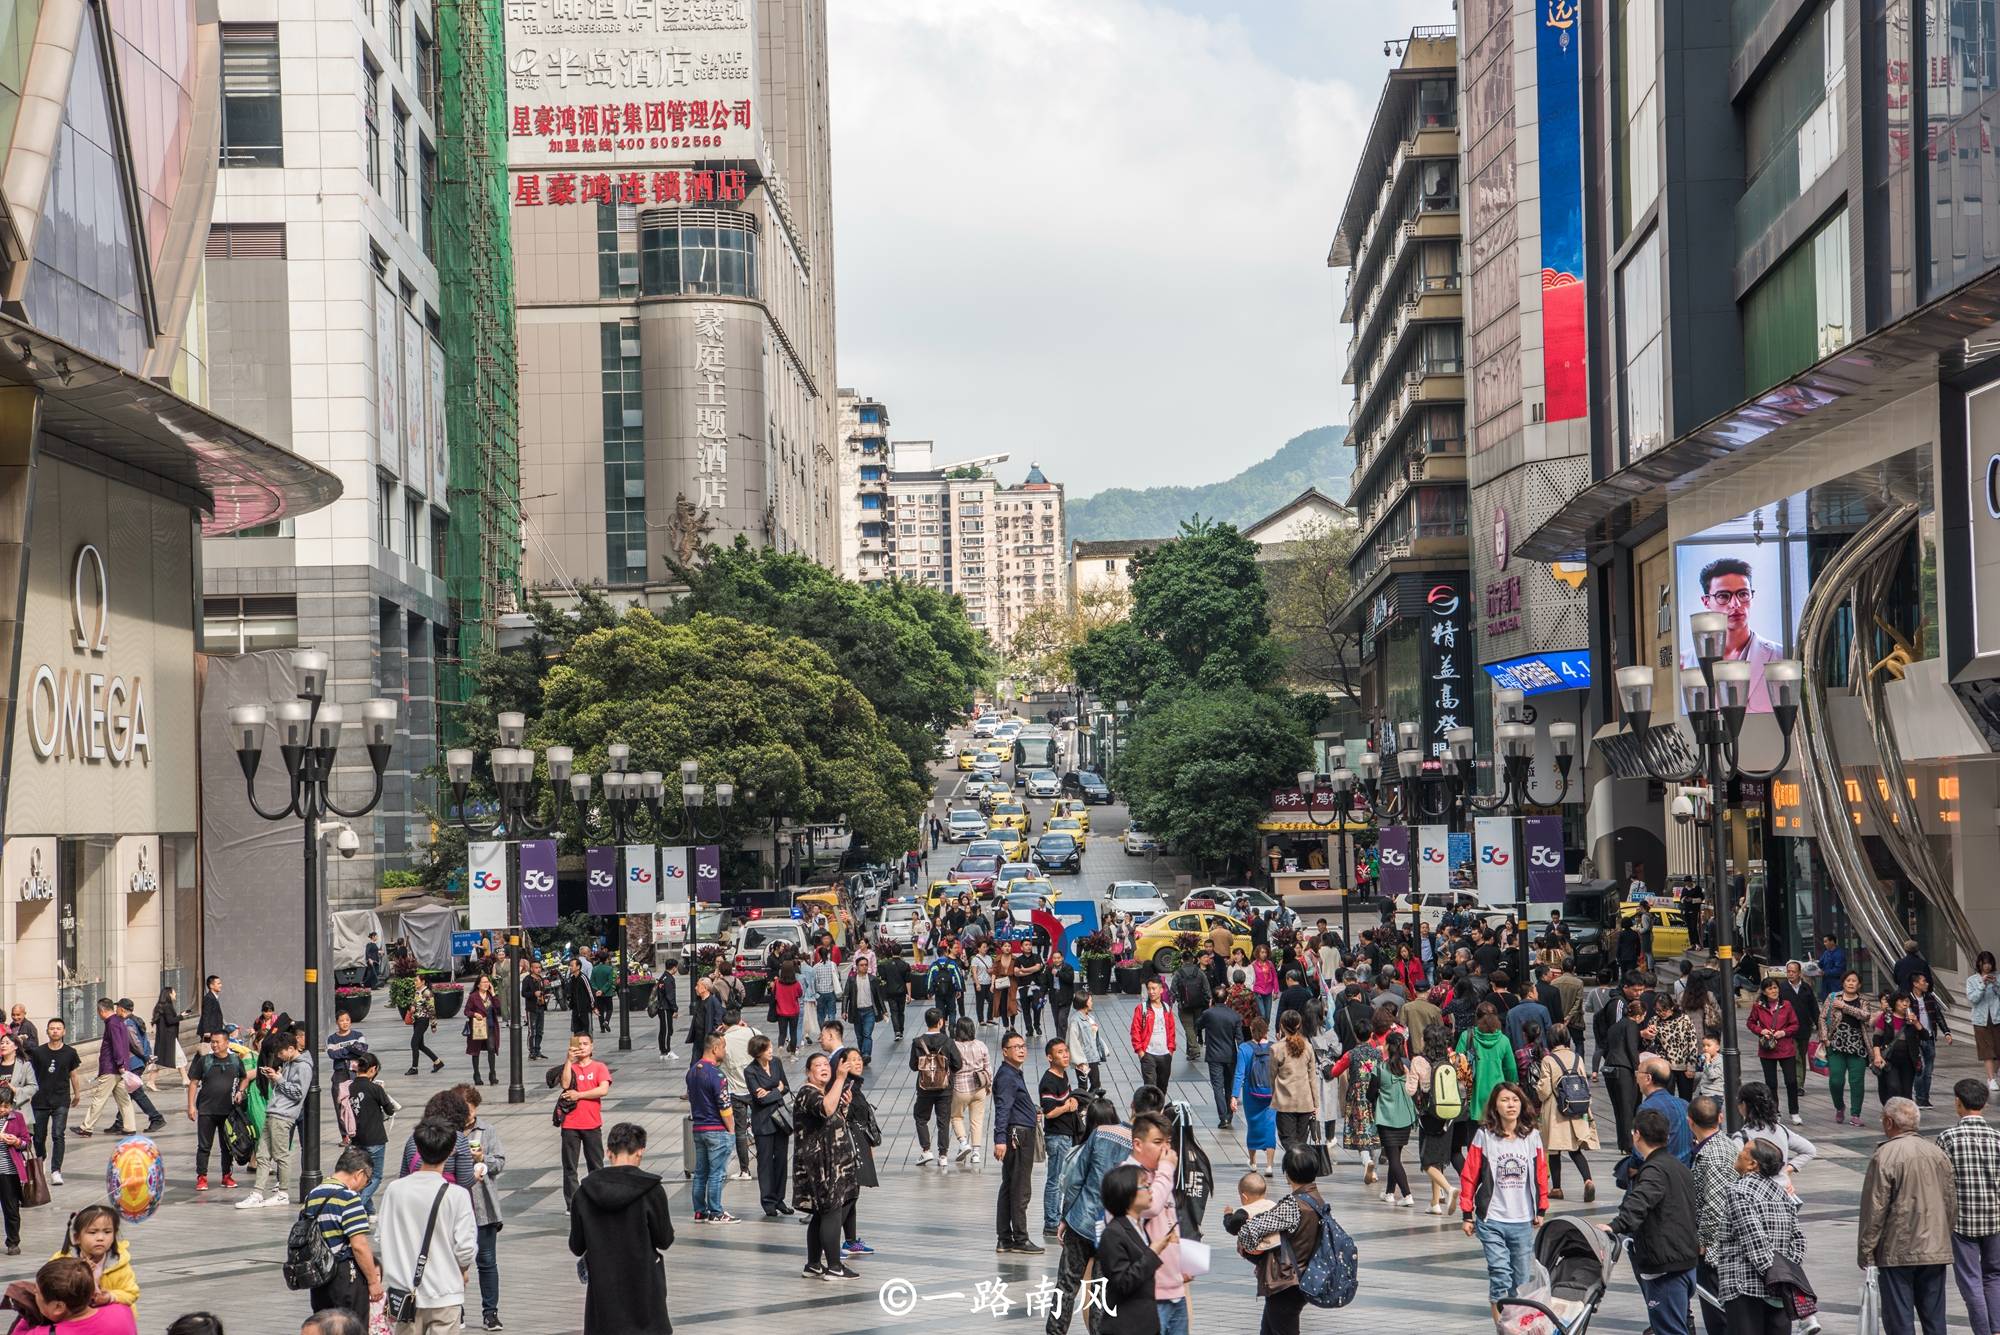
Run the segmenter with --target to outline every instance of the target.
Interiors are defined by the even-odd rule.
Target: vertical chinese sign
[[[1546,421],[1555,422],[1585,417],[1587,410],[1582,161],[1580,82],[1582,0],[1537,0],[1541,10],[1537,43],[1537,98],[1539,123],[1543,346]]]
[[[726,380],[727,370],[723,307],[714,303],[702,303],[694,308],[695,373],[698,383],[694,395],[696,508],[702,512],[720,510],[727,502],[728,482],[729,429]]]
[[[1473,725],[1473,711],[1467,692],[1473,654],[1470,630],[1460,589],[1463,576],[1448,576],[1430,585],[1420,625],[1420,669],[1422,677],[1422,737],[1419,746],[1427,762],[1447,759],[1449,751],[1448,734],[1455,728]]]

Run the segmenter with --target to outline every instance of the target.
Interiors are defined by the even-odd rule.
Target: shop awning
[[[0,384],[31,385],[41,390],[41,430],[45,435],[187,490],[203,512],[203,533],[217,536],[307,513],[330,504],[343,491],[338,477],[284,448],[235,425],[153,381],[136,376],[9,317],[0,314]]]
[[[1580,561],[1664,510],[1673,496],[1694,491],[1935,382],[1941,371],[1955,370],[2000,352],[1993,330],[2000,322],[2000,270],[1973,281],[1852,344],[1776,386],[1745,401],[1579,492],[1514,550],[1516,555],[1532,561]]]
[[[1331,822],[1317,825],[1305,818],[1270,818],[1258,823],[1257,829],[1261,833],[1290,833],[1328,836],[1344,831],[1352,833],[1372,832],[1375,827],[1372,823],[1350,820],[1343,824]]]

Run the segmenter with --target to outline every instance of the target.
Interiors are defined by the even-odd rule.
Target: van
[[[787,917],[760,918],[744,923],[737,928],[733,943],[735,953],[739,960],[739,975],[745,982],[746,1000],[754,1002],[764,997],[770,978],[769,960],[771,948],[780,942],[788,945],[798,957],[803,957],[806,945],[806,923]]]

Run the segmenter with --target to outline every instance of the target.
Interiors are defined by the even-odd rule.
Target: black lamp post
[[[690,848],[704,840],[719,838],[729,808],[733,805],[735,786],[727,781],[715,783],[711,789],[701,782],[699,762],[689,758],[680,765],[682,808],[681,833]],[[692,961],[698,948],[698,877],[691,866],[686,888],[688,911],[688,956]],[[704,827],[701,817],[711,798],[716,812],[716,822],[712,833]],[[663,794],[656,791],[649,804],[656,823],[663,819]]]
[[[1359,774],[1345,768],[1336,769],[1325,781],[1343,805],[1357,792],[1367,815],[1379,825],[1385,817],[1405,822],[1449,818],[1455,809],[1449,774],[1426,774],[1423,769],[1423,752],[1419,749],[1420,727],[1408,721],[1396,726],[1398,749],[1396,756],[1397,773],[1387,794],[1382,791],[1381,758],[1375,751],[1363,751],[1358,760]],[[1421,936],[1421,898],[1412,890],[1412,939]],[[1343,935],[1348,929],[1346,898],[1343,894]]]
[[[261,818],[272,821],[297,818],[303,821],[304,1008],[308,1050],[316,1058],[298,1123],[301,1196],[320,1184],[318,1066],[321,1043],[319,971],[324,920],[319,884],[320,822],[329,815],[355,820],[371,812],[380,801],[398,710],[395,700],[373,698],[360,705],[365,750],[373,773],[373,793],[360,807],[347,810],[332,800],[332,782],[337,746],[344,717],[341,705],[324,701],[328,660],[325,651],[300,648],[291,657],[300,682],[296,699],[268,708],[263,705],[240,705],[229,710],[229,725],[244,778],[248,803]],[[274,713],[291,791],[285,808],[269,812],[256,800],[255,777],[261,759],[266,725]],[[343,852],[350,855],[359,842],[342,835]]]
[[[618,1050],[631,1050],[630,1007],[626,984],[630,966],[628,955],[628,919],[623,907],[629,870],[625,865],[625,847],[635,832],[640,811],[650,804],[656,805],[665,781],[660,771],[631,772],[626,768],[630,761],[630,745],[611,741],[605,750],[611,767],[602,776],[604,807],[611,838],[617,849],[619,903],[615,905],[618,963],[614,971],[614,996],[618,1012]],[[571,796],[581,830],[588,834],[591,778],[586,773],[571,778]]]
[[[535,779],[536,759],[534,750],[520,745],[525,739],[525,718],[521,712],[504,711],[497,717],[499,745],[489,753],[488,764],[499,802],[499,820],[489,827],[477,828],[466,817],[467,799],[476,758],[470,748],[450,748],[446,753],[447,777],[457,811],[457,822],[467,835],[504,839],[506,863],[507,943],[510,978],[503,1004],[508,1015],[510,1075],[507,1098],[509,1104],[524,1103],[521,977],[524,929],[522,921],[519,842],[522,837],[547,835],[558,830],[563,785],[571,779],[573,748],[553,745],[545,750],[550,799],[548,815],[541,815],[542,804]]]
[[[1733,787],[1742,778],[1764,782],[1781,772],[1789,763],[1802,683],[1802,664],[1789,658],[1763,664],[1764,681],[1783,744],[1781,759],[1768,771],[1745,770],[1740,764],[1738,744],[1751,692],[1753,667],[1750,663],[1725,659],[1729,626],[1726,614],[1707,610],[1691,617],[1699,671],[1683,670],[1679,675],[1680,695],[1698,750],[1698,762],[1685,773],[1663,773],[1654,768],[1649,748],[1638,749],[1654,779],[1682,784],[1704,777],[1711,794],[1713,880],[1717,917],[1717,962],[1727,1125],[1732,1133],[1740,1128],[1738,1052],[1734,966],[1734,893],[1727,876],[1727,831],[1722,815],[1725,782]],[[1650,730],[1656,678],[1650,666],[1619,668],[1616,677],[1621,705],[1635,737],[1643,739]]]
[[[1303,803],[1307,820],[1315,828],[1324,828],[1339,823],[1338,846],[1333,860],[1339,862],[1338,883],[1341,895],[1340,905],[1343,943],[1349,943],[1351,930],[1349,897],[1348,850],[1346,838],[1346,818],[1351,806],[1351,782],[1347,792],[1335,787],[1336,800],[1334,813],[1328,821],[1322,823],[1317,816],[1316,798],[1321,789],[1320,777],[1316,771],[1300,771],[1297,776],[1297,787]]]

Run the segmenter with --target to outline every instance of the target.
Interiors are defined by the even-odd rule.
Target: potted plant
[[[1162,977],[1172,974],[1183,962],[1196,958],[1200,950],[1202,938],[1197,932],[1185,931],[1176,933],[1170,947],[1156,951],[1151,962]]]
[[[373,993],[369,989],[358,986],[337,986],[335,990],[335,1012],[345,1011],[357,1025],[371,1012]]]
[[[432,984],[436,1017],[441,1022],[454,1018],[460,1013],[464,999],[464,983],[441,981]]]
[[[411,973],[391,978],[389,990],[389,1000],[392,1007],[406,1018],[409,1012],[415,987],[415,974]]]
[[[1077,953],[1083,963],[1087,982],[1091,992],[1101,995],[1111,992],[1112,952],[1112,939],[1109,933],[1101,929],[1081,936],[1077,941]]]
[[[643,1011],[655,984],[655,974],[646,970],[633,970],[627,972],[625,981],[624,998],[629,1007],[634,1010]]]

